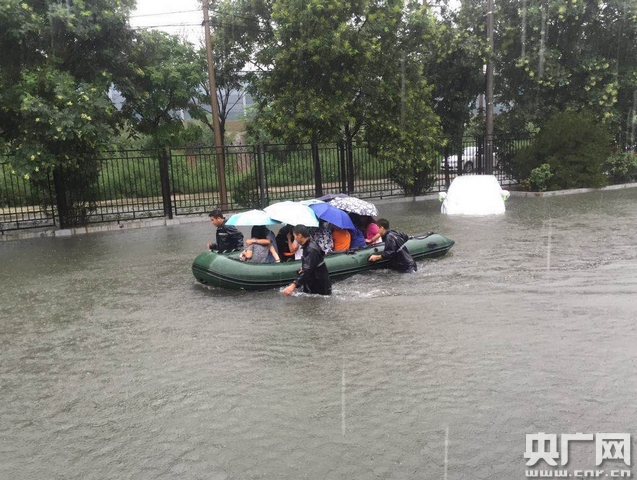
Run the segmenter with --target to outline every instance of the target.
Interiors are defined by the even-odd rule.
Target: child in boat
[[[273,256],[277,264],[281,261],[276,250],[267,237],[269,230],[264,226],[253,226],[251,233],[251,238],[246,242],[247,246],[241,254],[240,259],[243,261],[255,263],[268,263],[269,254]],[[267,244],[259,243],[259,240],[268,240]],[[252,242],[249,240],[255,240]]]
[[[371,245],[380,242],[381,235],[378,226],[374,221],[373,217],[369,216],[363,216],[362,218],[363,226],[364,224],[365,240],[366,244]]]
[[[303,254],[302,247],[293,236],[293,230],[287,234],[287,239],[289,251],[294,254],[294,260],[301,260]]]
[[[346,251],[350,249],[351,241],[351,235],[349,231],[345,229],[342,229],[336,225],[332,225],[332,233],[334,249],[334,252],[339,252]]]
[[[259,234],[266,237],[261,238],[257,238],[253,235],[246,241],[246,245],[250,246],[254,243],[264,246],[269,247],[274,247],[274,250],[270,249],[267,258],[265,262],[257,262],[260,263],[276,263],[277,254],[280,257],[274,233],[268,229],[266,225],[261,226],[257,226]]]

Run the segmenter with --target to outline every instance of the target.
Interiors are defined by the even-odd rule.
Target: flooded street
[[[422,261],[413,276],[378,270],[335,283],[331,298],[298,295],[285,299],[279,291],[233,292],[197,285],[190,264],[215,234],[209,222],[60,238],[0,242],[0,457],[0,478],[7,479],[416,479],[524,479],[526,433],[625,432],[637,437],[637,239],[637,188],[621,190],[542,198],[510,197],[504,217],[442,217],[436,201],[379,203],[380,216],[390,219],[391,227],[411,233],[436,231],[457,241],[446,258]],[[568,468],[595,469],[594,443],[572,445]],[[625,464],[614,459],[606,468],[621,468]]]

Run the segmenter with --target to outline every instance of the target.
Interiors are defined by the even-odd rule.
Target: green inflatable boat
[[[203,284],[229,289],[262,290],[289,285],[295,278],[300,267],[300,261],[290,261],[282,263],[258,264],[239,261],[239,251],[221,254],[210,251],[206,251],[197,256],[193,263],[192,270],[196,279]],[[383,243],[368,247],[359,249],[344,253],[329,254],[324,257],[332,280],[336,280],[372,269],[387,267],[388,262],[384,260],[373,262],[367,260],[370,255],[383,251]],[[407,248],[414,259],[429,258],[444,256],[454,244],[454,241],[442,235],[434,233],[428,233],[409,238]]]

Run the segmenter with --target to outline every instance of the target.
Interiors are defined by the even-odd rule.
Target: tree
[[[218,101],[218,112],[222,137],[225,137],[226,121],[230,112],[244,98],[255,71],[246,69],[254,60],[255,51],[269,35],[268,30],[262,26],[269,24],[261,19],[263,14],[267,15],[268,10],[260,1],[246,0],[223,0],[218,3],[211,3],[211,45],[213,53],[214,67]],[[206,64],[205,69],[205,77],[201,85],[202,93],[199,98],[200,103],[207,106],[211,104],[210,91]],[[207,125],[210,130],[215,131],[210,115],[203,111],[196,116]],[[207,53],[203,49],[200,54],[204,59]]]
[[[108,92],[112,79],[124,69],[123,54],[127,51],[132,33],[127,24],[127,18],[134,4],[134,0],[96,0],[89,3],[79,0],[62,3],[51,0],[28,1],[4,0],[0,13],[0,135],[14,171],[32,181],[45,181],[49,172],[55,168],[57,184],[66,175],[68,180],[64,192],[58,191],[58,207],[62,210],[71,208],[70,203],[85,204],[81,191],[96,178],[98,153],[107,143],[115,125],[114,109],[108,97]],[[67,173],[74,172],[86,168],[87,174],[81,182],[74,183]],[[60,213],[63,226],[69,218],[68,210]]]
[[[637,3],[620,0],[610,0],[602,2],[595,0],[546,0],[539,2],[519,1],[499,2],[496,17],[498,35],[496,43],[497,61],[497,89],[501,104],[510,105],[510,111],[502,118],[513,131],[532,125],[542,126],[554,112],[586,108],[608,125],[615,134],[632,127],[635,113],[634,93],[637,89]]]
[[[117,79],[115,84],[125,100],[122,106],[122,114],[129,119],[137,131],[151,136],[155,147],[164,147],[175,143],[185,127],[180,110],[187,110],[196,115],[201,107],[195,100],[199,93],[199,87],[203,81],[205,58],[198,54],[191,43],[181,41],[177,36],[158,31],[140,31],[135,40],[129,58],[127,74]]]
[[[255,98],[257,103],[256,122],[273,135],[289,141],[301,142],[334,140],[341,137],[341,130],[349,118],[347,106],[356,103],[356,76],[357,59],[366,53],[357,48],[355,35],[363,22],[362,2],[344,2],[337,0],[301,2],[294,0],[280,0],[272,4],[272,20],[275,25],[273,44],[259,52],[256,60],[266,68],[256,79]]]
[[[439,18],[437,28],[431,30],[433,34],[423,48],[427,55],[425,63],[425,75],[434,88],[432,94],[434,109],[440,118],[444,135],[462,137],[472,117],[472,110],[479,95],[485,93],[485,80],[482,70],[488,54],[486,42],[485,21],[485,2],[472,0],[463,0],[458,8],[450,8],[446,2],[439,2]]]
[[[397,123],[404,108],[403,99],[405,81],[408,89],[422,84],[422,70],[417,78],[403,74],[415,70],[410,66],[403,68],[406,63],[419,63],[422,59],[415,49],[420,47],[431,25],[427,10],[412,2],[406,7],[403,0],[364,0],[344,2],[339,0],[300,2],[293,0],[279,0],[273,4],[274,42],[259,52],[257,59],[267,68],[256,80],[255,97],[257,104],[256,121],[275,136],[296,142],[350,140],[360,134],[369,137],[368,132],[388,132]],[[420,37],[416,33],[415,24],[421,26]]]

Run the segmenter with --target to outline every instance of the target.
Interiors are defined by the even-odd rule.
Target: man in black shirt
[[[331,283],[328,270],[325,264],[324,257],[325,253],[310,236],[308,228],[303,225],[296,225],[293,230],[294,238],[302,248],[302,265],[298,275],[294,281],[287,287],[283,290],[283,294],[287,296],[292,294],[297,287],[303,287],[303,292],[325,295],[331,295]]]
[[[381,254],[374,254],[369,257],[369,261],[374,262],[384,259],[389,260],[389,267],[402,273],[411,273],[417,271],[417,265],[411,256],[405,244],[410,237],[405,233],[389,229],[389,222],[385,219],[379,219],[376,223],[379,228],[379,232],[385,245],[384,250]]]
[[[212,223],[216,228],[216,243],[208,243],[207,248],[211,250],[215,250],[221,253],[241,249],[243,246],[243,234],[234,227],[225,225],[226,220],[221,210],[215,209],[209,213],[209,217]]]

